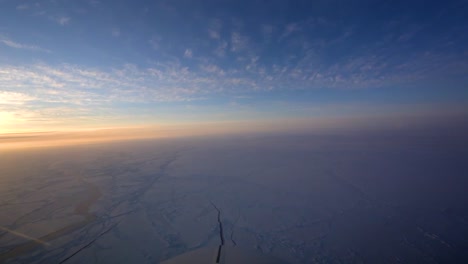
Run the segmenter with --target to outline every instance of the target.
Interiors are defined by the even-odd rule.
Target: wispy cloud
[[[246,48],[248,44],[248,38],[240,33],[238,32],[233,32],[231,35],[231,51],[236,52],[240,51]]]
[[[424,28],[420,25],[412,25],[406,28],[408,29],[406,30],[400,35],[399,34],[398,41],[401,42],[405,42],[409,41],[413,38],[414,38],[417,33],[423,29]]]
[[[6,91],[0,91],[0,106],[5,105],[23,105],[30,101],[35,100],[36,98],[32,96],[22,93]]]
[[[192,58],[193,54],[192,55],[192,50],[190,49],[186,49],[184,53],[184,57],[187,58]]]
[[[215,39],[220,39],[220,35],[219,32],[216,31],[212,29],[210,29],[208,30],[210,38]]]
[[[30,8],[31,7],[27,4],[21,4],[15,7],[17,8],[15,9],[20,10],[25,10]]]
[[[150,38],[148,42],[149,42],[150,46],[155,50],[159,50],[161,44],[162,38],[159,36],[154,36]]]
[[[214,54],[219,57],[224,57],[226,53],[226,50],[228,46],[228,43],[225,41],[221,41],[214,51]]]
[[[217,75],[223,76],[225,75],[225,71],[220,68],[219,66],[212,64],[209,64],[205,65],[201,65],[200,69],[201,68],[204,72],[211,73],[213,73]]]
[[[210,24],[208,30],[208,34],[211,39],[219,40],[221,38],[221,34],[220,32],[222,28],[222,22],[218,19],[214,19]]]
[[[59,25],[64,26],[68,24],[71,20],[71,18],[67,16],[57,16],[59,17],[55,17],[54,19]]]
[[[8,112],[10,117],[29,123],[51,124],[71,118],[75,120],[93,120],[117,109],[119,104],[146,105],[153,102],[186,102],[205,99],[221,94],[235,99],[260,93],[267,93],[272,90],[321,89],[354,89],[373,88],[415,82],[432,75],[449,73],[460,74],[468,72],[468,63],[453,62],[453,58],[435,54],[424,54],[402,64],[392,64],[383,57],[375,56],[352,57],[341,63],[333,64],[327,67],[313,68],[314,60],[306,56],[296,64],[276,64],[271,67],[264,65],[261,58],[257,56],[245,57],[243,67],[224,69],[210,60],[204,61],[195,68],[189,68],[177,61],[156,64],[150,67],[144,68],[128,64],[116,68],[104,69],[91,68],[66,64],[55,66],[40,64],[21,66],[0,65],[0,112]],[[427,69],[426,65],[434,65]]]
[[[284,29],[282,36],[281,34],[281,39],[284,38],[285,38],[292,34],[292,33],[300,31],[301,29],[297,23],[289,23],[291,24],[287,24]]]
[[[50,50],[39,47],[40,46],[26,44],[20,43],[10,39],[3,36],[0,36],[0,43],[9,47],[17,49],[20,49],[32,51],[46,52],[48,53],[52,52]]]
[[[200,91],[205,88],[203,93],[207,93],[214,84],[213,80],[199,76],[178,65],[165,65],[158,68],[151,68],[141,69],[133,65],[126,65],[121,68],[113,69],[107,71],[85,68],[72,65],[63,65],[58,68],[40,64],[38,65],[18,67],[8,66],[0,67],[0,90],[9,93],[11,88],[20,93],[38,98],[38,102],[49,103],[62,103],[76,105],[103,104],[116,102],[182,101],[195,99],[201,96]]]

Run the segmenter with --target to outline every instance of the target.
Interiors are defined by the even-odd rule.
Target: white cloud
[[[214,19],[210,24],[210,25],[208,29],[209,38],[218,40],[221,38],[221,34],[222,22],[218,19]]]
[[[241,51],[242,50],[246,48],[248,43],[248,39],[247,37],[242,35],[238,32],[233,32],[231,35],[231,50],[235,52]]]
[[[37,98],[36,102],[48,104],[53,103],[60,103],[70,105],[103,105],[121,101],[128,102],[175,101],[187,101],[202,97],[203,94],[211,92],[216,82],[212,79],[200,76],[179,65],[163,65],[165,67],[142,69],[132,65],[125,65],[121,68],[105,71],[80,67],[72,65],[63,65],[59,67],[53,67],[45,65],[34,65],[21,67],[5,66],[0,66],[0,91],[7,92],[12,88],[18,93]],[[7,94],[12,98],[13,94]],[[13,102],[10,98],[8,102]],[[15,94],[16,98],[20,98]]]
[[[287,37],[293,33],[301,30],[302,29],[298,26],[299,25],[295,23],[291,23],[287,25],[286,25],[282,35],[281,38],[281,39]]]
[[[258,60],[259,60],[259,56],[254,56],[250,58],[250,63],[245,67],[247,71],[251,70],[256,69]],[[265,70],[263,67],[262,70],[258,72],[260,75],[264,75],[265,74]]]
[[[228,44],[226,41],[221,41],[217,48],[214,50],[214,54],[219,57],[224,57],[225,55]]]
[[[192,50],[190,49],[186,49],[184,53],[184,57],[187,58],[192,58],[193,54],[192,55]]]
[[[399,65],[391,65],[383,58],[372,56],[357,57],[325,67],[314,57],[304,56],[296,62],[277,63],[272,66],[264,65],[262,59],[254,55],[244,56],[237,61],[238,65],[232,65],[223,69],[217,63],[218,59],[212,60],[208,58],[204,60],[197,66],[189,68],[177,60],[155,63],[149,68],[143,68],[130,64],[108,69],[95,69],[66,64],[58,66],[52,66],[41,64],[18,66],[0,65],[0,96],[5,104],[21,104],[28,105],[32,99],[35,103],[77,105],[110,105],[116,102],[139,102],[184,101],[195,100],[226,92],[233,96],[241,94],[245,95],[255,90],[264,90],[310,89],[327,88],[355,89],[414,82],[426,77],[430,73],[440,72],[444,74],[448,72],[462,73],[468,69],[467,63],[461,64],[453,58],[428,54]],[[188,48],[185,53],[191,54]]]
[[[35,97],[22,93],[7,91],[0,91],[0,106],[3,105],[22,105],[28,102],[36,99]]]
[[[208,30],[208,31],[210,38],[215,39],[220,39],[220,33],[211,29]]]
[[[9,47],[17,49],[21,49],[33,51],[37,51],[50,53],[51,51],[40,47],[35,45],[31,45],[19,43],[10,39],[0,36],[0,43]]]
[[[60,17],[56,17],[55,21],[62,26],[64,26],[68,24],[69,24],[69,23],[71,19],[70,17],[66,16],[58,16]]]
[[[205,65],[201,65],[200,68],[204,71],[209,73],[213,73],[218,75],[223,76],[225,75],[225,71],[221,69],[221,68],[216,65],[212,64],[209,64]]]

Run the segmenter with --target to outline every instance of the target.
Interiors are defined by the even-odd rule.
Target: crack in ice
[[[211,201],[210,202],[217,212],[217,219],[219,227],[220,243],[219,247],[218,248],[218,252],[216,260],[216,263],[219,263],[221,255],[222,246],[224,246],[225,240],[224,241],[223,227],[221,219],[221,212],[219,208]]]
[[[115,224],[103,232],[98,235],[98,236],[88,243],[76,251],[68,257],[59,262],[59,264],[61,264],[67,261],[76,255],[83,250],[87,248],[97,241],[99,238],[103,236],[109,232],[119,224],[120,223],[117,223]]]

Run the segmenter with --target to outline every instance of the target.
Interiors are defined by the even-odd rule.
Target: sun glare
[[[6,133],[11,131],[12,129],[11,127],[14,123],[15,119],[14,115],[10,112],[0,112],[0,133]]]

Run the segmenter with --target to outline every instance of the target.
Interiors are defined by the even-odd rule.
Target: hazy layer
[[[371,115],[367,117],[353,118],[338,117],[334,118],[317,118],[257,121],[202,123],[192,123],[152,126],[115,128],[62,131],[0,134],[0,150],[37,147],[86,144],[110,141],[157,138],[197,137],[204,136],[262,133],[270,133],[317,134],[336,133],[340,134],[353,133],[389,133],[393,132],[420,133],[425,134],[455,132],[461,133],[468,130],[468,115],[462,113],[453,114],[427,115],[421,114],[394,116],[375,116]]]

